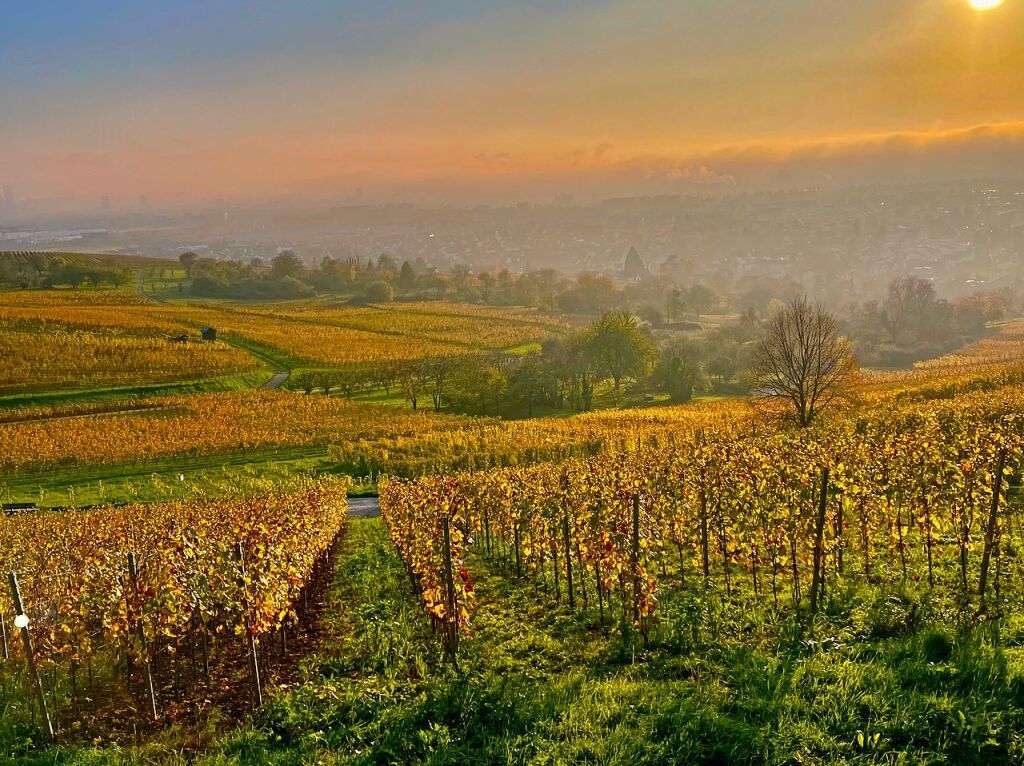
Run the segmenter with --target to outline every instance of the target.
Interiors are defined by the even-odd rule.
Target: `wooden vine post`
[[[448,659],[457,667],[458,632],[458,607],[455,592],[451,542],[450,517],[446,514],[443,520],[443,548],[445,587],[447,592],[446,605],[446,615],[447,619],[445,648]]]
[[[9,581],[15,613],[15,627],[20,629],[25,653],[25,660],[30,682],[48,735],[51,741],[56,741],[56,732],[48,709],[43,686],[36,661],[32,639],[29,620],[24,608],[16,572],[11,571],[9,575]]]
[[[9,651],[7,630],[6,615],[4,611],[0,609],[0,636],[2,636],[2,657],[5,661],[9,659]]]
[[[148,649],[142,615],[136,617],[136,630],[143,658],[143,668],[150,704],[150,711],[153,721],[158,718],[156,695],[153,678],[151,661],[148,655]],[[128,567],[131,587],[134,593],[138,594],[138,570],[136,558],[134,553],[128,553]]]
[[[567,472],[563,469],[560,479],[562,522],[562,533],[565,557],[567,594],[570,611],[575,611],[574,583],[570,528],[567,503],[565,499],[568,495],[569,482]],[[556,584],[557,582],[557,558],[556,560]],[[555,548],[557,557],[557,544]]]
[[[979,592],[981,603],[981,608],[984,612],[991,555],[995,543],[1002,488],[1003,477],[1005,470],[1007,454],[1004,446],[998,453],[996,469],[993,480],[992,496],[988,521],[985,533],[979,584]]]
[[[829,470],[827,466],[822,469],[814,538],[812,583],[810,598],[810,610],[812,615],[818,612],[820,592],[822,588],[823,572],[824,534],[827,506],[827,496],[829,485]]]
[[[263,703],[258,654],[258,650],[250,621],[250,604],[247,586],[243,547],[241,542],[236,542],[234,553],[238,568],[237,582],[242,594],[243,625],[246,637],[249,659],[251,704],[256,708],[261,707]]]
[[[565,549],[566,571],[566,582],[569,608],[573,612],[575,608],[572,555],[571,552],[571,542],[568,512],[563,510],[563,538]]]
[[[632,506],[632,549],[631,556],[633,583],[633,609],[634,619],[638,624],[640,620],[640,592],[641,588],[639,572],[640,551],[639,530],[640,500],[639,495],[634,495]]]

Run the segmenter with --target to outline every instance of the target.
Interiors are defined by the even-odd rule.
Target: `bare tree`
[[[410,403],[413,411],[417,411],[419,399],[430,380],[423,364],[413,361],[409,361],[400,365],[397,369],[397,379],[405,394],[406,398]]]
[[[448,357],[440,357],[423,362],[422,369],[430,390],[435,412],[440,412],[441,410],[446,389],[457,363],[455,359]]]
[[[752,368],[755,393],[788,401],[793,406],[798,423],[803,427],[809,425],[820,410],[829,405],[844,388],[855,365],[849,342],[840,336],[836,319],[819,305],[810,303],[804,296],[793,300],[769,321],[755,351]]]

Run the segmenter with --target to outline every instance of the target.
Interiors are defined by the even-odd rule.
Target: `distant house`
[[[216,329],[212,327],[208,326],[203,326],[201,329],[201,337],[203,341],[210,341],[208,342],[216,341]]]

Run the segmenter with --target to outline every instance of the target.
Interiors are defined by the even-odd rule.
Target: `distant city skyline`
[[[0,100],[12,105],[0,126],[0,181],[19,189],[20,198],[65,198],[138,207],[215,199],[247,199],[293,195],[350,196],[358,188],[367,202],[402,200],[469,203],[551,198],[561,192],[590,198],[631,194],[1024,176],[1024,0],[979,12],[966,0],[823,2],[819,0],[561,0],[508,3],[450,0],[427,4],[396,0],[367,3],[300,0],[291,3],[187,0],[163,5],[107,0],[76,4],[43,0],[8,10],[0,37]]]

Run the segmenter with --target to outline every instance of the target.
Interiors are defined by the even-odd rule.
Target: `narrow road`
[[[280,388],[289,377],[289,371],[280,371],[274,373],[273,377],[261,387],[265,390],[274,390]]]
[[[348,518],[360,518],[375,517],[380,515],[380,510],[379,499],[375,497],[348,498]]]
[[[166,301],[157,298],[145,292],[144,285],[144,271],[140,268],[137,273],[135,290],[143,298],[153,303],[161,305],[166,305]]]

